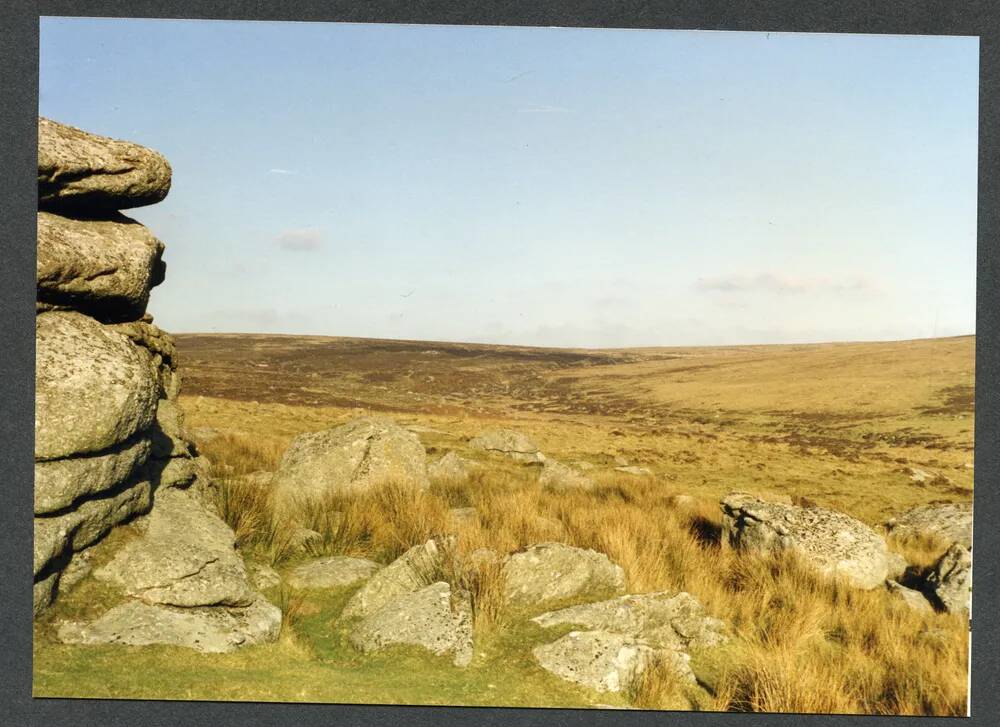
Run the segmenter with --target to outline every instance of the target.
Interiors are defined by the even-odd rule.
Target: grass
[[[167,649],[70,648],[52,642],[45,619],[36,626],[36,694],[307,701],[572,706],[630,703],[643,708],[742,711],[939,715],[965,715],[969,624],[961,617],[913,612],[882,589],[863,593],[819,578],[791,556],[759,557],[732,550],[722,541],[718,497],[735,489],[844,511],[874,526],[912,505],[936,501],[969,501],[972,485],[971,421],[972,339],[882,344],[547,353],[536,350],[432,344],[439,355],[424,355],[431,344],[269,337],[180,337],[191,388],[182,399],[191,426],[220,432],[199,445],[214,463],[218,511],[233,527],[245,556],[286,570],[308,555],[349,554],[387,562],[415,544],[442,533],[457,536],[453,557],[439,576],[472,593],[477,636],[473,666],[459,672],[444,660],[405,650],[362,657],[349,646],[335,619],[349,593],[279,591],[267,594],[287,611],[281,641],[219,657]],[[733,629],[729,646],[691,655],[700,688],[681,686],[664,665],[654,665],[624,696],[598,695],[558,680],[532,663],[531,646],[556,638],[503,609],[498,564],[469,556],[482,547],[504,554],[543,540],[563,542],[604,552],[624,568],[630,593],[685,589]],[[387,484],[359,497],[327,499],[304,514],[301,523],[321,534],[309,554],[295,549],[288,524],[275,521],[265,487],[240,476],[273,468],[295,434],[325,428],[369,412],[374,405],[417,431],[431,458],[452,450],[473,459],[465,441],[489,425],[511,426],[530,434],[550,457],[591,463],[597,485],[591,492],[547,492],[537,486],[537,469],[490,459],[466,481],[435,481],[426,493]],[[889,538],[890,548],[906,556],[914,575],[927,570],[945,543]],[[613,469],[615,455],[651,469],[652,476],[629,476]],[[448,516],[454,507],[475,507],[477,519],[457,523]],[[908,466],[933,473],[921,483],[910,478]],[[51,618],[73,608],[73,593]],[[680,505],[675,494],[694,498]]]

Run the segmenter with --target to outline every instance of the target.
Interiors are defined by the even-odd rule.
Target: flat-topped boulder
[[[38,121],[38,199],[40,208],[79,212],[111,211],[153,204],[162,200],[170,189],[171,167],[162,155],[141,145],[89,133],[73,127],[40,117]]]
[[[80,499],[115,489],[136,473],[149,457],[152,449],[152,443],[147,433],[141,433],[128,440],[101,452],[61,459],[35,462],[34,512],[39,515],[50,514],[71,506]]]
[[[105,219],[76,219],[40,211],[37,220],[37,300],[59,306],[71,307],[102,320],[125,320],[141,316],[145,311],[151,288],[162,281],[164,273],[162,260],[163,244],[138,222],[121,215],[115,215]]]
[[[886,530],[893,536],[904,539],[921,537],[934,538],[941,540],[948,544],[957,543],[967,548],[972,546],[973,507],[972,503],[948,503],[944,504],[932,504],[915,507],[891,519],[885,523]]]
[[[597,600],[622,593],[625,589],[625,572],[604,554],[559,543],[541,543],[509,556],[503,563],[504,599],[507,604],[517,609],[535,609],[573,599]]]
[[[368,559],[343,556],[333,556],[311,560],[296,567],[286,576],[286,582],[292,587],[301,589],[308,588],[325,589],[350,587],[365,582],[384,566]]]
[[[806,508],[766,501],[744,493],[732,493],[722,500],[723,527],[732,545],[759,552],[793,551],[823,575],[842,578],[856,587],[870,589],[881,586],[889,575],[890,565],[887,547],[883,538],[871,528],[846,514],[817,507]]]
[[[469,441],[469,447],[492,454],[502,455],[521,463],[532,464],[544,462],[545,458],[531,439],[522,433],[515,430],[502,428],[492,428],[484,431],[479,435]]]
[[[634,637],[657,649],[683,650],[719,646],[730,639],[723,622],[709,615],[699,601],[686,592],[659,592],[650,594],[628,595],[600,602],[581,604],[542,614],[530,620],[544,629],[562,625],[572,625],[589,631],[604,631]]]
[[[49,312],[36,316],[36,385],[35,460],[59,459],[77,454],[101,452],[123,442],[149,427],[154,422],[160,387],[158,373],[147,350],[133,345],[128,339],[87,316],[72,312]]]
[[[273,478],[272,486],[278,507],[293,508],[297,505],[332,495],[364,492],[382,484],[393,483],[424,489],[429,486],[425,449],[415,434],[385,418],[360,418],[329,430],[304,434],[295,438],[282,457]]]
[[[109,563],[94,572],[95,577],[117,583],[130,596],[148,603],[187,607],[220,605],[233,606],[247,606],[256,598],[256,593],[250,582],[242,559],[234,548],[235,536],[231,528],[187,492],[171,488],[157,491],[152,512],[143,524],[145,530],[140,537],[124,545]]]
[[[280,609],[258,596],[248,606],[236,608],[215,607],[181,608],[150,604],[132,600],[111,608],[101,616],[89,622],[64,621],[57,627],[57,638],[64,643],[92,645],[111,644],[135,646],[162,645],[180,646],[206,653],[221,653],[230,652],[238,648],[276,640],[280,633],[282,613]]]
[[[453,592],[448,583],[436,582],[418,590],[397,596],[375,611],[365,616],[352,630],[350,641],[356,648],[366,653],[400,645],[418,646],[437,655],[452,655],[454,664],[461,667],[468,666],[473,656],[472,608],[470,594],[465,591]]]
[[[932,597],[944,611],[951,613],[962,613],[971,611],[972,565],[971,549],[954,542],[935,564],[924,585]]]
[[[451,547],[452,541],[448,539],[431,539],[424,543],[412,547],[394,561],[374,574],[351,598],[345,606],[341,616],[346,619],[362,618],[375,613],[388,603],[401,596],[415,592],[438,580],[447,548]]]
[[[556,461],[550,458],[545,461],[539,476],[539,483],[544,489],[556,492],[577,490],[588,491],[594,489],[595,483],[591,478],[579,470]]]

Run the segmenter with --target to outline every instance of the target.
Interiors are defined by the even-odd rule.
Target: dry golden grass
[[[363,555],[387,562],[413,545],[450,532],[458,536],[454,551],[442,573],[432,575],[471,591],[478,634],[509,628],[512,617],[502,611],[502,575],[497,561],[471,561],[468,554],[484,546],[504,554],[537,542],[558,541],[602,551],[625,569],[629,592],[684,590],[698,598],[713,615],[732,625],[736,638],[731,646],[709,659],[717,676],[707,708],[734,711],[964,715],[968,653],[967,621],[957,616],[915,613],[884,590],[861,591],[819,578],[791,555],[756,556],[731,549],[721,538],[721,513],[716,501],[701,499],[678,506],[673,493],[653,477],[603,476],[594,491],[546,492],[536,484],[536,470],[499,464],[496,470],[482,469],[466,482],[435,482],[428,492],[388,484],[359,496],[330,498],[316,509],[342,513],[323,534],[323,552]],[[646,708],[678,709],[698,702],[677,684],[668,666],[651,668],[633,690],[633,702]],[[253,529],[248,525],[268,522],[265,498],[228,495],[220,498],[220,511],[238,533]],[[940,543],[923,540],[892,543],[918,568],[925,567],[944,549]],[[449,507],[475,506],[478,520],[457,525],[448,520]],[[246,537],[242,542],[270,547],[265,540],[288,529],[287,525]],[[218,492],[232,492],[233,479]]]

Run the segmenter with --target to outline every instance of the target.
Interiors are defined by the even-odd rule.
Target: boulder
[[[600,692],[620,692],[633,686],[654,660],[654,649],[631,637],[600,631],[572,631],[553,643],[535,647],[531,653],[542,668],[563,679]]]
[[[408,645],[421,647],[437,655],[452,655],[454,665],[461,667],[469,666],[473,653],[472,599],[467,591],[453,592],[446,582],[437,582],[413,592],[400,595],[366,616],[353,629],[349,640],[355,647],[366,653],[397,645]]]
[[[148,205],[161,201],[170,190],[171,168],[163,156],[143,146],[88,133],[76,128],[40,117],[38,121],[38,196],[40,208],[79,211],[110,211]]]
[[[717,646],[728,641],[727,630],[723,622],[708,615],[699,601],[686,592],[659,592],[639,595],[628,595],[600,602],[577,605],[539,615],[530,621],[544,628],[562,625],[573,625],[589,631],[603,631],[634,637],[657,649],[686,650],[690,648],[704,648]]]
[[[151,495],[152,489],[148,481],[140,480],[108,494],[81,501],[75,509],[55,515],[34,517],[34,561],[33,572],[36,577],[51,566],[101,539],[116,525],[149,511],[152,501]]]
[[[901,538],[927,537],[939,539],[949,544],[956,543],[967,548],[972,546],[972,532],[973,510],[972,503],[949,503],[924,505],[913,508],[886,522],[885,527],[891,535]]]
[[[972,563],[971,549],[954,542],[937,562],[926,580],[926,587],[929,593],[946,612],[953,613],[969,612],[971,607]]]
[[[545,490],[556,491],[582,490],[587,492],[595,487],[594,481],[580,471],[551,459],[546,459],[539,477],[539,483]]]
[[[37,296],[39,301],[73,308],[102,320],[118,320],[138,318],[144,313],[151,289],[162,281],[164,273],[162,260],[163,244],[138,222],[117,214],[105,219],[75,219],[40,211],[37,220]]]
[[[95,577],[117,583],[131,596],[147,603],[187,607],[222,605],[231,606],[247,606],[257,597],[251,585],[242,559],[234,548],[235,536],[230,527],[187,493],[175,488],[157,491],[153,510],[145,522],[142,536],[124,545],[109,563],[94,572]]]
[[[363,492],[383,483],[407,484],[423,489],[429,486],[425,451],[417,436],[388,419],[362,418],[329,430],[297,436],[282,457],[273,480],[274,493],[279,507],[288,507],[329,495]]]
[[[469,441],[469,446],[475,449],[508,457],[518,462],[532,464],[544,462],[545,458],[532,440],[522,433],[509,429],[495,428],[484,431],[478,436]]]
[[[910,608],[919,612],[932,613],[933,609],[926,597],[919,591],[905,587],[894,580],[886,580],[886,589],[894,596]]]
[[[472,471],[472,463],[467,460],[453,451],[448,453],[428,466],[428,473],[430,477],[436,480],[455,481],[462,481],[468,479]]]
[[[297,566],[287,575],[286,582],[292,587],[301,589],[308,588],[326,589],[333,588],[343,588],[357,585],[366,581],[382,568],[382,565],[368,559],[343,556],[336,556],[316,559]]]
[[[437,580],[444,560],[444,550],[452,545],[450,540],[432,540],[412,547],[390,564],[373,575],[349,600],[342,613],[343,618],[354,618],[365,617],[376,612],[389,602],[403,595],[415,592]]]
[[[41,515],[53,513],[66,508],[82,498],[115,489],[129,478],[147,461],[153,446],[147,434],[141,434],[108,449],[97,453],[35,463],[34,512]]]
[[[721,504],[724,516],[723,527],[732,545],[760,552],[787,550],[793,551],[823,575],[843,578],[849,583],[864,590],[881,586],[888,576],[890,567],[887,547],[883,538],[868,526],[845,514],[816,507],[806,508],[764,501],[744,493],[733,493],[724,498]]]
[[[255,589],[262,591],[279,586],[282,581],[281,577],[271,566],[261,563],[245,563],[249,579]]]
[[[129,601],[112,608],[91,622],[64,621],[57,627],[57,638],[64,643],[93,645],[106,644],[141,646],[158,644],[187,647],[204,653],[224,653],[246,646],[274,641],[280,633],[282,615],[280,609],[258,596],[247,607],[235,608],[212,607],[180,608]]]
[[[621,567],[611,562],[604,554],[559,543],[543,543],[531,546],[524,551],[510,555],[503,564],[504,600],[508,605],[520,609],[534,609],[572,599],[596,600],[625,592],[625,576]]]
[[[148,352],[131,344],[128,339],[84,315],[70,312],[50,312],[36,316],[36,383],[35,460],[57,459],[80,453],[94,453],[109,449],[148,428],[155,419],[159,389],[158,376]]]

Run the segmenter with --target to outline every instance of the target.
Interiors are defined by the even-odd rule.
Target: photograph
[[[978,36],[46,16],[39,18],[31,685],[34,698],[502,707],[967,717],[969,712],[975,417],[980,44]]]

